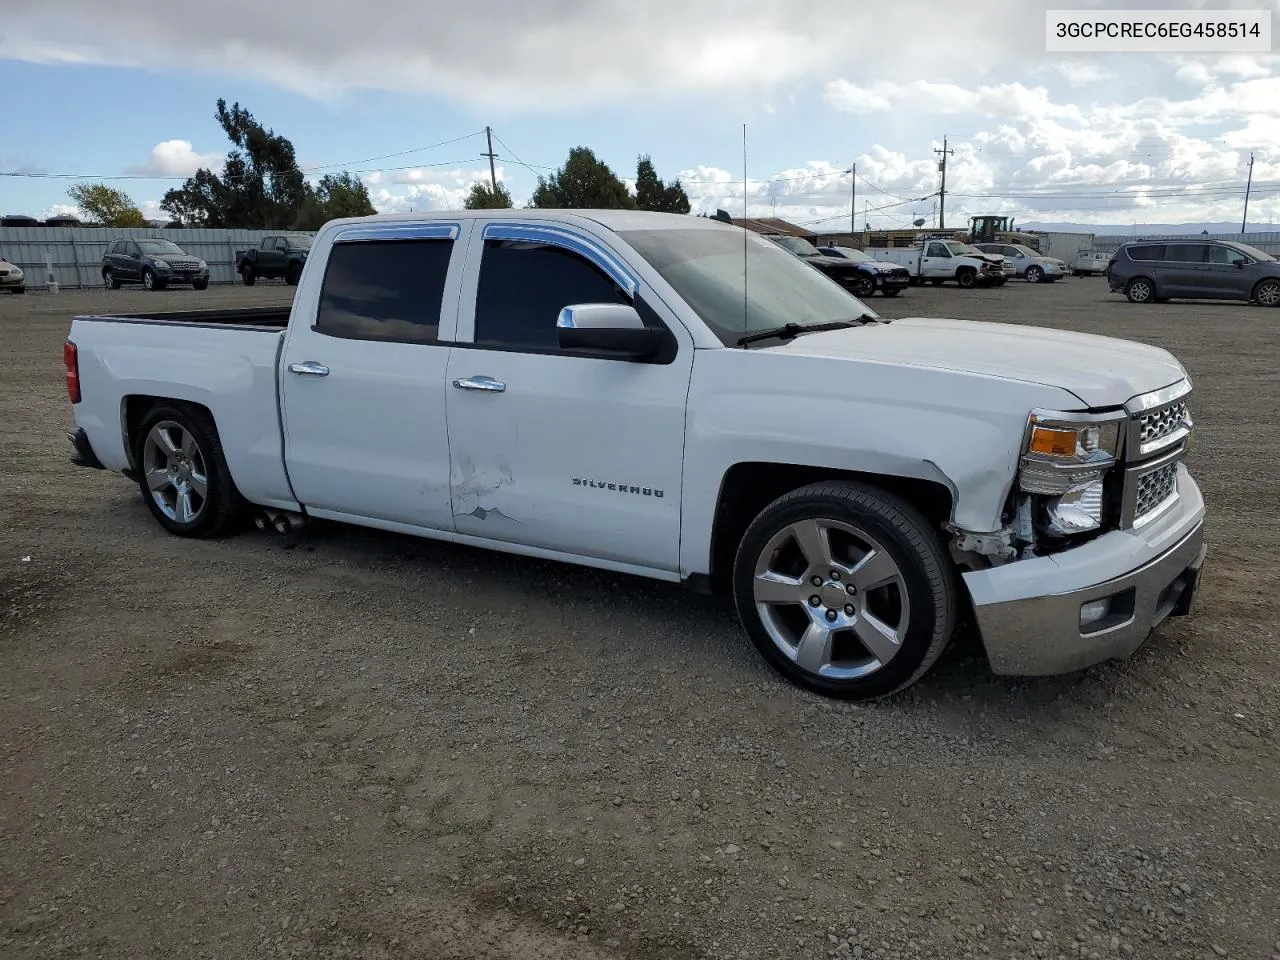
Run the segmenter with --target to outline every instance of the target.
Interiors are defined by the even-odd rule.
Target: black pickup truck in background
[[[297,285],[305,262],[312,245],[312,236],[304,234],[281,234],[264,236],[258,247],[236,251],[236,270],[245,285],[253,285],[257,279],[285,279],[288,284]]]

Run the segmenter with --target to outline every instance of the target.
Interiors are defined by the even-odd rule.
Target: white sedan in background
[[[25,279],[23,271],[16,265],[0,256],[0,290],[7,290],[15,294],[25,293]]]
[[[1069,272],[1066,263],[1060,259],[1044,256],[1026,246],[1019,244],[995,243],[980,243],[973,245],[985,253],[1003,256],[1014,265],[1016,276],[1032,283],[1053,282],[1066,276]]]

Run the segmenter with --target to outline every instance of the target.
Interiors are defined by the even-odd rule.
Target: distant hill
[[[1015,227],[1022,229],[1056,232],[1083,232],[1098,235],[1116,235],[1199,234],[1206,231],[1211,234],[1238,233],[1240,229],[1240,222],[1211,222],[1170,224],[1152,223],[1126,224],[1092,224],[1072,222],[1018,221]],[[1280,232],[1280,225],[1265,223],[1249,223],[1247,232]]]

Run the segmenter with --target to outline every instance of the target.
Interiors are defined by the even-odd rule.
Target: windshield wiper
[[[821,324],[805,325],[792,323],[746,335],[737,340],[737,345],[741,346],[768,339],[790,340],[803,333],[820,332],[877,322],[879,319],[867,313],[855,318],[826,322]]]

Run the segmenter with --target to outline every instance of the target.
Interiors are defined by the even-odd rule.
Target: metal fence
[[[63,290],[102,286],[102,258],[107,246],[118,239],[129,238],[140,239],[157,237],[173,241],[190,254],[208,262],[211,283],[230,283],[238,280],[235,270],[235,251],[257,246],[264,237],[281,231],[217,229],[159,229],[153,228],[123,229],[92,227],[0,227],[0,256],[16,264],[25,272],[28,289],[44,289],[47,279],[46,260],[52,263],[54,277]]]
[[[1139,240],[1182,240],[1209,239],[1241,242],[1257,248],[1274,256],[1280,255],[1280,232],[1250,232],[1252,233],[1182,234],[1150,234],[1110,235],[1098,234],[1095,239],[1095,249],[1102,253],[1113,253],[1124,243]]]

